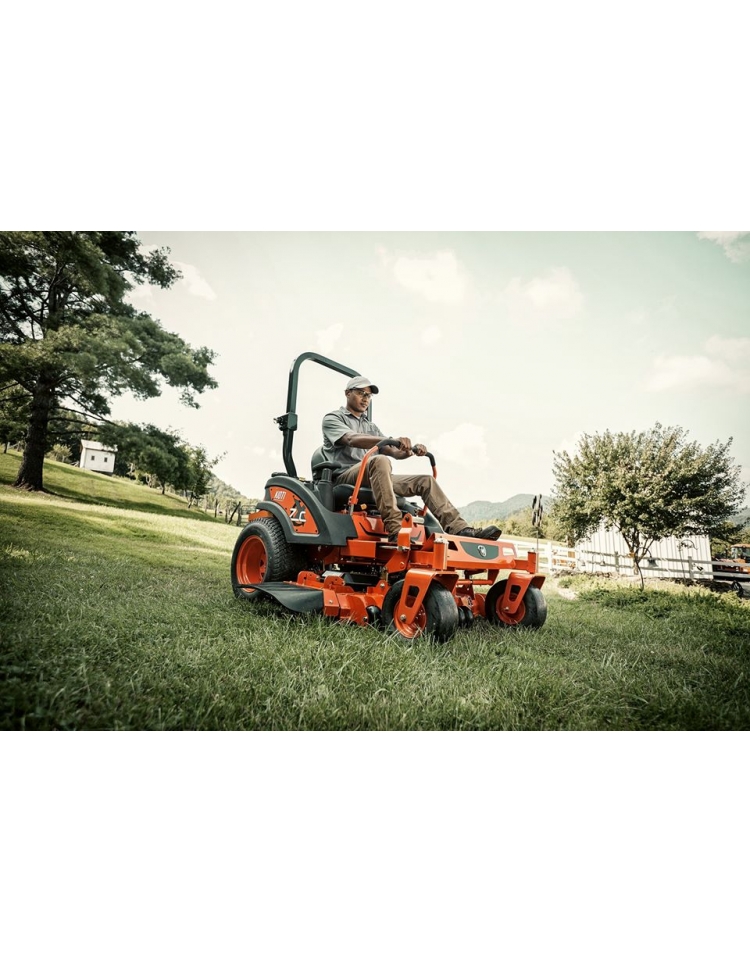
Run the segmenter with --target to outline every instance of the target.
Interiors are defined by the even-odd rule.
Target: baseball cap
[[[346,391],[353,389],[369,387],[373,394],[378,394],[379,391],[378,387],[371,383],[369,379],[363,376],[358,376],[349,380],[346,386]]]

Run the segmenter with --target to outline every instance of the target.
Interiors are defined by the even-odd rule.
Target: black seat
[[[334,480],[335,476],[345,470],[346,466],[342,463],[326,459],[321,446],[314,451],[311,460],[311,465],[312,477],[314,481],[326,481],[330,482]]]
[[[354,491],[354,485],[348,484],[338,484],[333,486],[334,510],[340,510],[346,508],[350,498]],[[361,487],[358,494],[358,504],[363,504],[373,508],[377,507],[372,489],[365,487]]]
[[[320,500],[329,510],[342,510],[346,508],[350,497],[354,490],[354,486],[345,484],[335,485],[335,477],[347,468],[345,464],[325,459],[321,446],[313,454],[311,460],[312,477]],[[365,504],[371,507],[376,507],[374,495],[371,489],[367,487],[361,487],[359,493],[359,503]]]

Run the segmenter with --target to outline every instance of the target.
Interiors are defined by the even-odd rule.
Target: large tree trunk
[[[25,447],[21,464],[14,486],[30,490],[43,491],[43,482],[44,457],[47,449],[48,426],[54,398],[54,389],[50,384],[40,379],[31,404],[31,414],[25,438]]]

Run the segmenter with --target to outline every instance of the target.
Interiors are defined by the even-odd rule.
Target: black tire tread
[[[523,619],[515,624],[509,624],[498,617],[496,613],[496,605],[504,593],[508,579],[495,583],[488,592],[486,598],[486,606],[487,620],[492,624],[499,627],[509,629],[527,628],[538,629],[542,627],[546,620],[547,614],[547,604],[543,594],[540,589],[534,586],[529,586],[524,597],[525,613]]]
[[[427,618],[427,622],[424,634],[432,636],[436,642],[443,644],[450,640],[458,629],[458,609],[452,594],[445,586],[434,580],[425,595],[423,604]],[[390,589],[383,602],[382,612],[384,625],[389,629],[400,634],[393,620],[396,605],[404,588],[405,581],[401,578]]]
[[[251,536],[260,537],[266,546],[267,564],[264,582],[293,581],[297,579],[300,571],[306,568],[306,557],[304,551],[297,546],[288,544],[281,524],[275,517],[257,519],[248,523],[243,529],[238,538],[232,555],[231,568],[232,584],[235,595],[244,601],[251,597],[244,589],[238,587],[239,580],[236,571],[237,558],[242,544]]]

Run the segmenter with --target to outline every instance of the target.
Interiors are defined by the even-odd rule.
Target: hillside
[[[162,494],[157,490],[126,478],[106,476],[71,465],[51,460],[45,460],[44,475],[45,490],[50,494],[80,502],[215,522],[213,512],[208,514],[196,508],[188,509],[184,499],[172,494]],[[0,484],[11,486],[18,472],[21,456],[19,452],[9,450],[7,454],[0,453]]]
[[[535,496],[531,494],[518,494],[502,502],[474,501],[459,509],[463,518],[470,523],[506,518],[525,508],[530,507]]]
[[[208,491],[212,498],[216,498],[219,502],[230,501],[243,503],[245,505],[257,503],[259,499],[257,496],[253,498],[240,492],[235,488],[223,481],[214,474],[211,474],[208,486]]]

